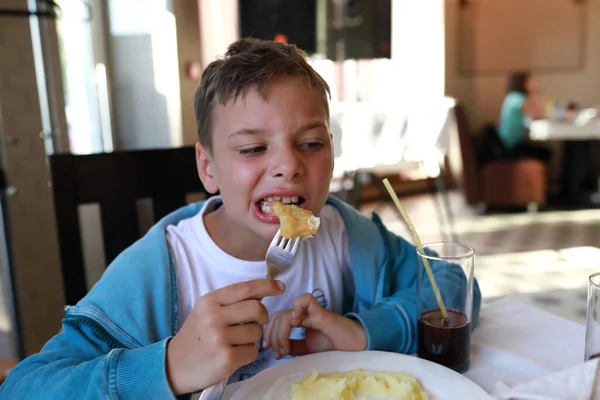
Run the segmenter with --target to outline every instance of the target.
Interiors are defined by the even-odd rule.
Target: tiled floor
[[[580,323],[585,323],[587,280],[590,274],[600,270],[600,210],[558,211],[541,212],[536,214],[520,212],[491,215],[477,215],[474,209],[465,205],[460,193],[450,193],[451,208],[455,218],[454,225],[458,240],[475,248],[476,252],[476,276],[480,284],[485,303],[504,296],[509,296],[519,301],[529,303]],[[400,199],[423,242],[451,239],[443,231],[436,205],[436,198],[431,195],[422,195]],[[366,214],[378,208],[380,214],[390,229],[413,242],[404,222],[399,217],[392,202],[385,204],[369,204],[362,209]]]

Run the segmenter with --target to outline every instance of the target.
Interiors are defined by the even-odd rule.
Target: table
[[[507,299],[501,299],[482,308],[479,326],[473,331],[471,369],[464,374],[490,393],[493,389],[500,380],[510,386],[531,381],[578,364],[583,363],[585,330],[584,326],[532,306]]]
[[[574,120],[546,119],[536,120],[531,123],[529,129],[529,135],[532,140],[539,141],[546,141],[550,140],[563,141],[577,141],[600,140],[600,118],[595,118],[578,123]]]
[[[506,299],[500,299],[482,308],[479,324],[473,332],[472,343],[471,368],[464,375],[487,391],[492,392],[497,382],[501,381],[511,387],[517,384],[528,382],[565,369],[583,362],[585,327],[581,325],[529,305]],[[223,399],[229,399],[241,386],[244,382],[238,382],[228,386]]]
[[[600,156],[598,152],[600,148],[600,118],[563,119],[545,119],[532,121],[529,127],[529,138],[534,141],[559,141],[564,142],[564,149],[562,159],[562,167],[563,195],[566,200],[575,203],[588,203],[587,194],[581,191],[582,183],[594,173],[600,175],[600,164],[595,160]]]

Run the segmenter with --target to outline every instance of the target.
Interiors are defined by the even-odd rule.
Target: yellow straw
[[[418,250],[423,254],[425,254],[420,240],[415,229],[410,220],[387,178],[383,178],[383,183],[388,191],[394,202],[408,226],[414,238]],[[434,277],[427,258],[426,257],[422,257],[430,281],[435,295],[444,319],[448,317],[446,308],[440,294]]]

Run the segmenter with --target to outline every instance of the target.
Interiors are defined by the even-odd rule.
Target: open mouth
[[[284,204],[289,204],[293,205],[300,206],[306,202],[306,199],[301,196],[292,196],[288,197],[286,196],[282,197],[278,196],[270,196],[262,199],[257,202],[258,209],[265,214],[272,214],[271,205],[272,201],[280,201]]]

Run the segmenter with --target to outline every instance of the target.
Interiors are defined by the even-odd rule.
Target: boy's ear
[[[196,146],[196,158],[197,170],[200,178],[206,190],[210,193],[215,193],[219,190],[217,182],[213,174],[212,169],[212,162],[209,151],[201,144],[197,142]]]

